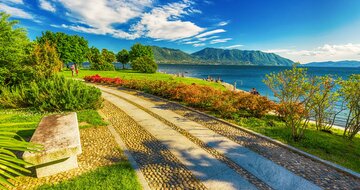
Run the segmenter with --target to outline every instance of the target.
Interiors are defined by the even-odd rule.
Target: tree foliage
[[[91,47],[88,52],[87,55],[87,59],[89,60],[90,64],[90,69],[95,70],[109,70],[107,71],[115,70],[114,65],[111,63],[106,62],[105,58],[104,57],[96,47]]]
[[[130,60],[131,62],[135,60],[140,57],[146,56],[151,59],[154,60],[154,55],[151,47],[149,46],[145,46],[139,43],[135,43],[131,48],[130,53],[129,51]]]
[[[316,90],[313,96],[310,97],[310,104],[314,106],[312,106],[311,115],[314,119],[317,130],[321,130],[326,131],[330,130],[334,124],[336,116],[342,111],[342,109],[338,110],[336,108],[336,104],[339,100],[340,96],[339,92],[335,89],[337,84],[338,84],[338,80],[336,80],[329,76],[319,76],[314,78],[315,82],[315,86],[314,87]]]
[[[43,44],[35,44],[35,45],[32,52],[30,56],[30,63],[34,70],[37,78],[48,78],[58,72],[62,69],[63,64],[60,60],[55,47],[48,42],[47,41]]]
[[[104,48],[105,49],[102,49],[101,53],[104,58],[105,62],[110,63],[112,63],[116,61],[116,58],[115,53]]]
[[[123,67],[124,70],[125,68],[125,66],[130,60],[129,52],[125,49],[123,49],[117,53],[116,57],[118,62],[122,63]]]
[[[74,63],[78,65],[80,65],[86,60],[86,56],[88,49],[88,41],[84,38],[77,35],[70,35],[60,32],[55,33],[50,31],[45,31],[47,32],[43,32],[41,37],[37,37],[37,42],[41,44],[48,42],[52,45],[56,47],[57,52],[60,57],[60,60],[68,66],[69,66],[69,63]]]
[[[360,76],[359,74],[355,75],[356,74],[349,76],[349,79],[341,82],[341,91],[343,98],[344,96],[344,101],[346,105],[349,110],[348,116],[344,132],[344,136],[350,139],[352,139],[360,130]]]
[[[131,67],[135,70],[145,73],[155,73],[157,69],[157,65],[154,60],[154,55],[151,47],[149,46],[145,46],[139,43],[135,43],[131,48],[129,55],[131,63]]]
[[[141,56],[143,57],[139,57],[132,62],[132,68],[135,70],[139,71],[143,73],[155,73],[158,67],[154,60],[147,56]]]
[[[30,69],[23,64],[27,60],[28,54],[31,48],[31,44],[28,38],[27,39],[27,34],[24,28],[16,27],[19,22],[15,20],[9,21],[10,15],[0,12],[0,85],[12,85],[17,84],[20,79],[26,79],[31,78],[31,73],[28,72]]]
[[[315,82],[313,79],[309,79],[306,72],[306,69],[302,68],[297,68],[295,64],[291,70],[287,70],[277,73],[272,73],[266,76],[266,80],[264,82],[273,92],[275,97],[278,98],[279,102],[278,112],[281,117],[283,117],[287,127],[291,128],[292,132],[292,136],[295,141],[299,140],[304,136],[304,132],[307,127],[308,123],[310,119],[310,112],[313,108],[310,100],[313,96],[317,89],[313,87]]]

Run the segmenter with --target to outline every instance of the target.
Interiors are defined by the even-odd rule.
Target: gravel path
[[[212,119],[211,118],[184,108],[176,104],[168,102],[150,95],[148,95],[134,91],[122,90],[124,92],[142,97],[143,99],[154,103],[163,109],[170,110],[186,118],[205,126],[219,134],[225,136],[233,141],[254,151],[302,177],[316,184],[325,189],[359,189],[360,185],[360,180],[337,171],[329,167],[297,154],[263,139],[230,126]]]

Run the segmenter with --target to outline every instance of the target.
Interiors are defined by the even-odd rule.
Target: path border
[[[114,87],[122,89],[121,88],[125,89],[130,90],[157,98],[167,102],[173,103],[191,111],[195,112],[204,116],[209,117],[224,124],[228,125],[234,128],[241,130],[245,132],[266,140],[269,142],[273,143],[289,150],[295,153],[299,154],[312,160],[323,164],[333,168],[340,172],[354,177],[360,179],[360,173],[358,173],[352,170],[331,162],[320,158],[316,156],[303,151],[290,145],[285,144],[279,141],[248,129],[238,125],[229,122],[224,120],[205,113],[181,104],[161,97],[150,94],[140,91],[123,87]],[[112,87],[113,86],[103,85],[104,86]]]
[[[121,138],[112,125],[108,125],[107,127],[110,132],[114,138],[116,142],[120,147],[129,161],[131,165],[135,171],[139,181],[141,185],[143,190],[151,190],[146,180],[137,163],[133,157],[132,156],[125,144]],[[108,118],[100,111],[98,111],[102,118]]]

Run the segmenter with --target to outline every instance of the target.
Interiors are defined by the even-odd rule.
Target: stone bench
[[[67,114],[59,114],[53,115],[42,118],[42,119],[31,139],[30,142],[43,145],[43,150],[39,152],[24,152],[23,159],[27,162],[31,163],[35,169],[37,177],[43,177],[52,175],[78,167],[77,159],[77,155],[81,154],[82,150],[81,149],[80,134],[79,132],[77,116],[75,112]]]

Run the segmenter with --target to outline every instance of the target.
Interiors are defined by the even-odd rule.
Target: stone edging
[[[243,131],[264,139],[270,142],[285,148],[291,151],[306,157],[314,161],[319,162],[335,169],[338,171],[360,179],[360,173],[358,173],[354,171],[334,163],[327,161],[316,156],[305,152],[299,149],[289,145],[283,143],[279,141],[263,135],[243,127],[234,124],[224,120],[210,115],[197,110],[178,103],[173,101],[169,100],[150,94],[136,90],[133,91],[135,91],[143,93],[160,99],[164,101],[170,102],[178,105],[184,108],[197,113],[213,119],[230,126]],[[134,89],[129,89],[132,90]]]
[[[136,162],[128,150],[125,144],[120,137],[116,132],[114,128],[110,125],[107,126],[107,127],[110,132],[113,136],[116,142],[120,147],[129,161],[131,165],[135,171],[139,181],[141,185],[143,190],[150,190],[150,188],[145,178]],[[99,111],[99,114],[102,116],[100,117],[106,118],[104,114]]]

